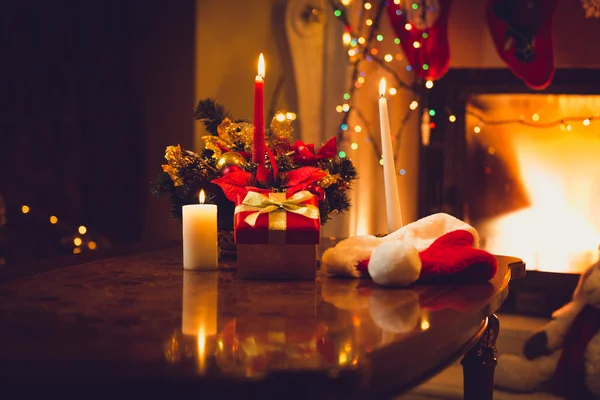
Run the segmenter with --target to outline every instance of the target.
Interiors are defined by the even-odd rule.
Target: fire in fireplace
[[[474,94],[469,97],[466,109],[466,130],[467,152],[470,167],[466,177],[470,184],[466,194],[466,217],[480,232],[483,248],[496,254],[509,254],[524,258],[528,269],[553,272],[579,273],[598,260],[598,247],[600,243],[600,105],[600,95],[531,94]]]

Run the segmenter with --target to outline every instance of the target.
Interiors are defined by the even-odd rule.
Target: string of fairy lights
[[[362,0],[362,6],[356,7],[358,15],[357,22],[354,26],[350,21],[349,14],[353,0],[330,0],[334,16],[344,24],[344,31],[342,35],[342,42],[347,47],[348,61],[352,68],[351,80],[348,88],[342,97],[343,102],[336,106],[336,112],[343,114],[338,135],[340,143],[350,141],[350,150],[356,150],[360,147],[358,141],[349,139],[352,133],[363,133],[365,137],[364,142],[369,143],[382,165],[381,151],[368,121],[358,107],[351,104],[356,94],[369,78],[363,63],[375,63],[383,70],[391,75],[395,83],[388,88],[387,93],[393,97],[400,90],[409,91],[413,96],[408,105],[408,109],[400,121],[400,125],[393,138],[396,144],[395,155],[399,157],[400,137],[409,119],[420,106],[421,96],[420,84],[426,89],[431,89],[435,86],[432,80],[419,81],[416,77],[411,84],[407,84],[397,73],[398,67],[397,63],[405,60],[401,52],[385,52],[381,49],[384,42],[391,40],[381,32],[380,22],[388,1]],[[599,120],[600,116],[567,117],[541,123],[539,113],[534,113],[529,120],[524,115],[516,119],[498,120],[490,120],[468,109],[465,114],[475,117],[478,121],[472,131],[479,134],[485,125],[494,126],[498,125],[515,124],[537,128],[559,127],[563,131],[572,131],[574,123],[580,123],[584,126],[589,126],[592,120]],[[423,107],[421,114],[421,132],[423,145],[429,145],[430,131],[437,126],[432,117],[445,118],[433,109]],[[425,28],[420,38],[411,44],[417,49],[422,47],[430,35]],[[406,4],[414,10],[427,6],[430,11],[436,11],[424,1],[416,1]],[[430,69],[426,62],[421,65],[411,65],[407,63],[402,66],[409,72],[414,72],[416,68]],[[453,123],[457,121],[457,115],[451,112],[446,114],[449,122]],[[401,38],[393,36],[391,39],[395,45],[401,45]],[[409,31],[415,27],[410,23],[405,23],[404,30]],[[358,123],[350,124],[351,114],[355,115]],[[343,150],[338,153],[341,158],[348,156]],[[400,175],[405,175],[405,169],[399,169]],[[399,5],[402,0],[393,0],[394,4]],[[399,8],[396,12],[400,16],[403,11]]]
[[[473,133],[481,133],[482,128],[486,125],[490,126],[494,126],[516,124],[528,127],[545,129],[547,128],[558,127],[562,131],[573,131],[573,124],[580,124],[585,127],[590,126],[592,121],[596,120],[600,120],[600,115],[582,116],[565,117],[542,122],[539,113],[533,113],[529,119],[522,115],[517,118],[512,119],[492,120],[488,119],[473,111],[467,110],[465,115],[469,115],[477,119],[477,123],[473,129]],[[450,114],[449,119],[450,122],[456,122],[456,116]]]
[[[413,113],[419,107],[420,95],[419,84],[423,84],[426,89],[431,89],[434,85],[433,81],[427,80],[423,83],[415,78],[411,84],[406,83],[399,75],[397,63],[405,60],[400,51],[394,53],[381,51],[385,38],[379,27],[388,1],[384,0],[374,3],[367,0],[362,0],[362,5],[358,8],[358,16],[356,25],[352,24],[349,17],[349,8],[353,0],[330,0],[334,15],[344,24],[344,31],[342,35],[342,42],[347,47],[348,61],[352,68],[351,81],[347,90],[343,95],[343,103],[336,106],[336,111],[343,114],[338,133],[338,140],[342,143],[350,140],[350,150],[358,150],[359,143],[348,138],[352,132],[359,133],[364,132],[366,137],[363,141],[370,144],[379,161],[380,165],[384,164],[381,155],[381,151],[367,120],[358,107],[353,106],[352,101],[356,93],[369,78],[366,71],[363,67],[364,63],[375,63],[381,69],[391,75],[395,83],[386,90],[389,95],[394,96],[402,89],[411,92],[413,97],[404,116],[400,120],[400,124],[393,139],[396,144],[395,154],[398,158],[402,133]],[[429,36],[425,29],[419,40],[413,42],[413,48],[420,48]],[[410,73],[416,68],[429,69],[429,65],[424,63],[420,65],[402,65]],[[415,10],[426,5],[421,2],[414,2],[410,5]],[[393,45],[400,45],[402,40],[398,37],[392,37]],[[353,112],[359,122],[351,126],[350,122]],[[414,28],[410,23],[406,23],[404,29],[409,31]],[[401,167],[397,172],[403,176],[407,171]],[[348,156],[343,150],[338,153],[341,158]],[[434,115],[436,110],[427,110],[430,115]],[[400,4],[400,0],[394,0],[394,4]],[[395,12],[402,14],[401,9]]]

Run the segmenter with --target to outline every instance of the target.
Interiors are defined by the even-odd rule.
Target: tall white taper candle
[[[402,219],[400,203],[397,182],[390,127],[387,104],[385,96],[386,88],[386,83],[385,78],[381,78],[379,89],[380,95],[379,101],[380,121],[381,137],[385,193],[388,228],[389,233],[393,232],[402,227]]]

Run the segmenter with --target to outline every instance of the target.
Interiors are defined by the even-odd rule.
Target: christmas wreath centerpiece
[[[320,224],[324,225],[333,215],[347,211],[350,207],[348,191],[351,183],[358,176],[351,159],[338,157],[336,138],[331,138],[318,149],[312,144],[306,144],[299,140],[293,140],[292,121],[284,110],[277,112],[265,132],[266,158],[264,165],[252,162],[253,134],[254,128],[251,122],[234,119],[224,107],[213,99],[205,99],[198,102],[194,118],[203,123],[209,135],[201,137],[202,147],[198,153],[182,148],[179,144],[166,147],[165,157],[168,162],[162,166],[163,172],[158,175],[152,184],[152,193],[157,197],[168,197],[170,204],[170,213],[175,219],[182,220],[182,205],[198,203],[198,194],[202,188],[207,194],[207,202],[218,205],[219,246],[221,255],[235,256],[233,237],[234,213],[237,197],[246,194],[249,189],[264,192],[279,192],[291,194],[306,190],[318,198]]]

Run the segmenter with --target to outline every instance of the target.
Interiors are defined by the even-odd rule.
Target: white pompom
[[[368,271],[374,282],[383,286],[395,286],[404,287],[413,284],[418,278],[420,274],[422,264],[417,249],[412,245],[397,241],[392,241],[388,242],[384,242],[373,250],[368,267]]]

